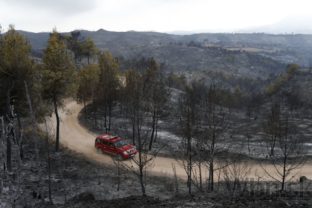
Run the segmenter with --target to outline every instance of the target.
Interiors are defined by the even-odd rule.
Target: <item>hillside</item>
[[[210,71],[215,71],[230,74],[235,74],[239,76],[259,78],[266,78],[271,74],[277,74],[284,70],[286,64],[298,60],[290,55],[295,56],[296,52],[292,50],[285,55],[283,53],[284,48],[292,48],[292,45],[300,41],[305,45],[303,37],[307,37],[308,41],[310,36],[304,36],[292,39],[288,36],[275,36],[260,34],[205,34],[187,35],[183,36],[152,32],[112,32],[103,30],[93,31],[95,32],[82,30],[80,34],[84,37],[89,37],[93,39],[97,47],[103,50],[108,50],[112,52],[114,56],[121,57],[126,60],[153,57],[162,64],[166,71],[181,71],[185,72]],[[29,41],[33,47],[33,54],[39,57],[46,45],[49,33],[33,33],[20,31]],[[273,55],[271,51],[275,51]]]
[[[226,48],[230,50],[235,50],[246,51],[263,55],[282,62],[287,63],[297,63],[304,66],[310,66],[311,61],[312,43],[312,35],[294,34],[285,34],[287,35],[279,34],[273,35],[275,34],[253,33],[251,34],[243,33],[231,34],[197,34],[184,37],[184,40],[193,41],[201,43],[205,45],[216,46]]]

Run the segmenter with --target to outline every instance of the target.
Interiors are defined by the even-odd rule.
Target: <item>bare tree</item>
[[[156,141],[158,128],[158,122],[161,116],[163,116],[164,108],[169,96],[169,91],[166,86],[164,78],[159,68],[159,66],[153,58],[148,61],[148,68],[143,75],[143,82],[144,98],[147,102],[147,109],[151,114],[152,121],[151,124],[151,135],[149,143],[149,150],[151,150],[154,142]]]
[[[271,171],[264,168],[264,170],[269,177],[279,182],[281,186],[280,190],[285,192],[285,183],[291,178],[291,174],[297,169],[301,168],[305,161],[304,154],[305,156],[303,137],[298,131],[296,113],[292,112],[288,107],[283,98],[279,99],[271,108],[271,112],[276,111],[278,112],[278,116],[272,113],[268,115],[268,120],[270,124],[273,119],[275,125],[269,126],[271,131],[266,131],[266,137],[270,137],[263,140],[268,153],[266,156],[273,167]],[[272,135],[274,136],[272,140]]]
[[[227,149],[225,144],[221,144],[226,134],[229,124],[229,111],[223,106],[219,95],[219,91],[216,85],[212,84],[208,89],[204,97],[201,108],[203,111],[202,115],[203,115],[201,124],[202,128],[201,133],[202,140],[201,144],[202,152],[202,156],[206,162],[208,167],[209,176],[208,181],[210,191],[214,191],[214,171],[222,167],[215,167],[216,157]]]
[[[147,169],[151,167],[153,164],[153,162],[157,156],[158,152],[154,151],[149,151],[148,146],[148,142],[149,134],[141,132],[138,132],[137,141],[137,148],[138,152],[137,156],[132,158],[131,161],[131,165],[126,167],[129,169],[139,178],[142,194],[144,196],[146,195],[146,191],[145,187],[147,174]]]
[[[177,175],[176,168],[174,164],[172,164],[173,175],[174,179],[174,185],[176,194],[180,193],[179,192],[179,184]]]
[[[153,165],[153,162],[157,156],[158,152],[157,150],[150,151],[148,147],[148,139],[150,136],[150,129],[146,129],[143,125],[146,124],[145,119],[147,119],[142,116],[144,115],[142,111],[138,110],[137,112],[137,116],[135,118],[136,125],[134,130],[136,131],[135,136],[135,138],[136,148],[138,152],[136,156],[132,158],[130,164],[124,163],[122,163],[122,166],[127,169],[131,171],[138,177],[141,188],[142,194],[144,196],[146,195],[146,191],[145,186],[147,169]]]
[[[270,113],[268,117],[267,121],[265,125],[265,131],[268,136],[266,139],[268,139],[268,141],[266,141],[267,147],[268,148],[270,152],[270,156],[274,156],[275,148],[277,141],[277,139],[281,137],[281,116],[280,107],[279,103],[276,103],[271,106]]]
[[[129,120],[131,124],[132,132],[132,136],[131,134],[133,144],[136,144],[136,138],[137,130],[136,132],[137,124],[137,115],[139,110],[138,105],[139,107],[139,101],[142,100],[142,80],[141,76],[137,71],[133,70],[128,70],[126,73],[126,85],[123,90],[124,96],[123,104],[125,109],[126,116]]]
[[[193,158],[195,152],[193,148],[193,138],[195,134],[196,130],[196,110],[197,105],[195,97],[195,92],[193,86],[188,86],[185,93],[181,96],[180,101],[179,109],[180,113],[180,124],[181,134],[183,138],[182,143],[182,147],[184,151],[182,160],[184,168],[186,172],[187,176],[187,181],[188,193],[192,195],[192,175],[194,163]]]
[[[151,128],[148,127],[148,121],[150,117],[147,111],[148,102],[145,98],[144,93],[145,92],[142,77],[138,72],[131,70],[127,72],[126,79],[126,84],[125,91],[129,92],[127,99],[126,105],[127,111],[132,128],[131,129],[132,140],[136,147],[138,152],[137,156],[133,157],[131,160],[131,165],[124,163],[123,164],[124,167],[130,170],[138,177],[141,188],[142,194],[144,197],[146,194],[145,183],[146,175],[146,171],[152,164],[158,153],[158,150],[149,151],[149,140],[151,132]]]
[[[116,167],[117,181],[117,191],[121,190],[120,189],[121,181],[121,172],[122,166],[120,158],[116,157],[112,157],[113,162]]]
[[[223,179],[225,183],[227,191],[231,194],[232,197],[235,197],[236,194],[238,194],[247,189],[248,175],[251,171],[251,167],[249,166],[248,162],[242,160],[238,157],[234,157],[225,162],[224,167],[222,170]]]

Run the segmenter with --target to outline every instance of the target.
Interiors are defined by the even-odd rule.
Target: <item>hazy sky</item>
[[[173,31],[207,31],[232,32],[242,29],[274,24],[286,18],[299,15],[306,15],[312,14],[312,0],[0,0],[0,23],[5,30],[9,24],[14,24],[17,29],[39,32],[40,31],[50,31],[55,27],[60,31],[68,31],[76,29],[80,29],[97,30],[101,28],[114,31],[125,31],[129,30],[170,32]]]

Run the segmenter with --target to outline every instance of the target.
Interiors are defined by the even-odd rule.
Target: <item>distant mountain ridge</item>
[[[154,32],[137,32],[133,31],[123,32],[114,32],[101,29],[96,31],[80,30],[82,36],[92,38],[99,49],[112,51],[113,55],[125,59],[137,59],[143,57],[154,57],[158,62],[163,63],[164,68],[169,71],[185,71],[189,72],[198,71],[219,71],[227,73],[233,73],[239,76],[244,76],[261,77],[279,73],[284,70],[286,64],[291,63],[297,63],[308,67],[312,59],[310,54],[312,54],[312,35],[275,35],[259,33],[248,34],[234,33],[207,33],[188,35],[177,35]],[[35,55],[40,56],[47,43],[49,33],[34,33],[23,31],[18,31],[27,38],[32,46]]]

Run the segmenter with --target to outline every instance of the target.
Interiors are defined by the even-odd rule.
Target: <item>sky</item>
[[[4,31],[8,28],[9,24],[13,24],[16,29],[37,32],[50,31],[54,28],[61,32],[71,31],[77,29],[95,30],[102,29],[113,31],[127,31],[131,30],[142,31],[175,32],[183,31],[206,32],[233,32],[243,30],[250,28],[255,28],[277,24],[293,17],[299,18],[302,22],[312,17],[312,0],[0,0],[0,24]]]

